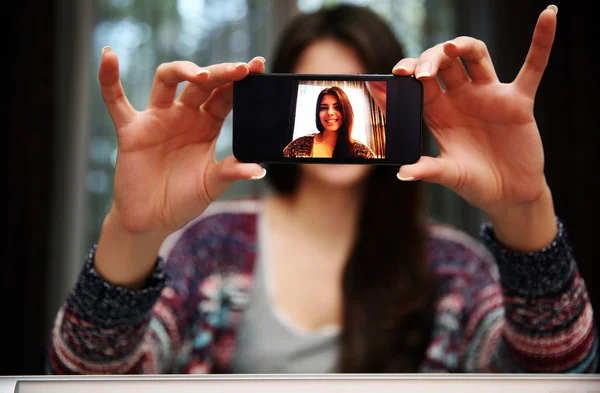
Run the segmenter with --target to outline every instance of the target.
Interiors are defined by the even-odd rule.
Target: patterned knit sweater
[[[290,142],[283,150],[283,156],[286,157],[298,158],[303,157],[311,157],[314,142],[316,134],[312,134],[310,135],[302,136]],[[366,145],[358,141],[353,141],[352,146],[355,156],[359,158],[376,158],[372,150]]]
[[[257,248],[257,220],[262,211],[260,200],[215,202],[204,214],[170,237],[164,244],[152,274],[143,289],[134,291],[114,286],[103,280],[94,270],[95,246],[91,248],[77,281],[56,317],[47,364],[48,374],[228,373],[236,345],[236,333],[252,287]],[[537,252],[521,254],[504,249],[496,242],[490,224],[481,225],[481,243],[461,232],[446,225],[430,224],[426,255],[439,278],[440,284],[433,335],[420,372],[491,372],[550,373],[595,372],[598,361],[598,338],[585,285],[578,271],[562,221],[558,220],[558,235],[549,246]]]

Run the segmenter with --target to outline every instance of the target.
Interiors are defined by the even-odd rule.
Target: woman
[[[358,141],[353,140],[351,136],[354,117],[353,110],[349,99],[343,89],[335,86],[321,90],[316,100],[316,126],[319,133],[302,136],[289,143],[284,149],[284,157],[303,157],[343,159],[356,158],[375,158],[374,154],[369,147]]]
[[[258,199],[213,202],[234,180],[263,178],[266,171],[257,164],[239,163],[231,157],[217,163],[214,157],[215,140],[232,104],[232,82],[265,70],[263,59],[203,67],[184,61],[159,65],[147,109],[139,113],[129,104],[120,84],[117,55],[105,48],[99,73],[103,97],[116,128],[119,142],[114,202],[106,217],[98,244],[91,248],[77,282],[57,316],[49,358],[49,373],[112,373],[435,372],[592,372],[598,361],[598,337],[584,283],[579,274],[565,229],[555,213],[543,170],[543,151],[532,109],[535,93],[548,58],[556,27],[556,6],[540,13],[529,54],[515,82],[499,83],[483,42],[464,36],[424,51],[419,58],[404,58],[392,32],[376,15],[363,8],[344,6],[299,17],[286,30],[274,55],[273,72],[324,73],[393,73],[418,77],[424,84],[426,121],[442,152],[439,157],[423,157],[417,163],[399,168],[341,165],[270,166],[267,171],[275,192]],[[486,212],[490,221],[481,228],[483,246],[454,228],[425,220],[420,183],[413,180],[441,183]],[[186,85],[176,98],[177,83],[186,81]],[[461,58],[469,65],[468,77]]]

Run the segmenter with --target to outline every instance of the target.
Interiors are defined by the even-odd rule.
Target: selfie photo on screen
[[[385,103],[375,99],[365,81],[307,81],[299,82],[297,90],[294,117],[288,137],[290,141],[283,150],[283,157],[303,158],[356,158],[385,159],[386,130]],[[379,90],[385,98],[386,85],[383,81]]]

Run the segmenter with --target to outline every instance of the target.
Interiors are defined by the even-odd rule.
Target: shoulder
[[[246,249],[254,247],[257,229],[257,220],[261,210],[262,202],[259,198],[241,198],[215,201],[199,216],[189,222],[183,227],[169,236],[162,244],[159,253],[163,258],[168,259],[175,250],[179,254],[195,254],[199,252],[206,253],[213,249],[219,249],[221,253],[226,250],[222,247],[238,247],[240,252]],[[231,242],[233,238],[235,245]]]
[[[475,289],[499,282],[499,274],[495,259],[492,254],[483,243],[465,232],[447,224],[432,221],[428,224],[427,257],[429,262],[441,280],[442,286],[453,285]]]
[[[309,135],[305,135],[297,138],[292,141],[287,145],[289,146],[297,146],[308,145],[312,145],[314,138],[317,134],[311,134]]]
[[[295,139],[288,144],[284,149],[284,156],[288,157],[292,157],[305,155],[310,154],[310,149],[311,151],[313,145],[315,134],[307,135]]]
[[[371,149],[366,145],[358,141],[354,141],[353,145],[357,156],[363,158],[375,158],[375,155]]]

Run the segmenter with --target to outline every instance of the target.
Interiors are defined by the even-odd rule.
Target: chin
[[[305,176],[311,180],[322,184],[326,187],[341,188],[346,188],[356,186],[364,181],[374,168],[368,165],[331,164],[304,164],[300,166],[303,176]]]

